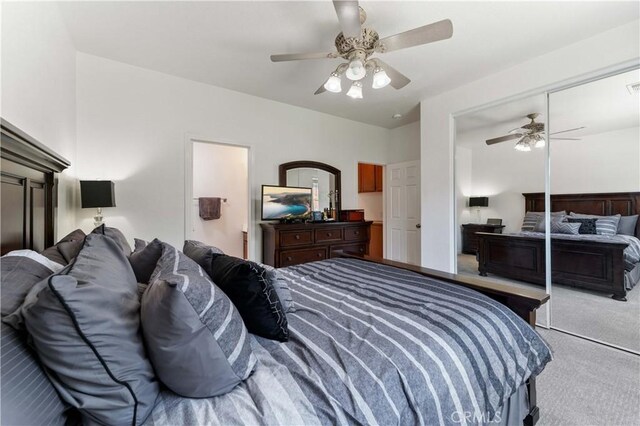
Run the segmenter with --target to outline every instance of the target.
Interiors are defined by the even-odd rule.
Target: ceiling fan
[[[317,95],[326,91],[337,93],[342,92],[341,79],[343,74],[353,82],[346,95],[356,99],[362,99],[362,80],[369,74],[373,75],[372,88],[377,89],[390,85],[396,89],[401,89],[409,83],[410,79],[378,58],[370,57],[375,53],[383,53],[443,40],[452,37],[453,29],[451,21],[447,19],[380,39],[378,34],[374,29],[362,26],[366,20],[367,14],[359,5],[357,0],[333,0],[334,5],[342,31],[337,36],[335,40],[336,52],[322,53],[281,54],[271,55],[271,60],[275,62],[312,59],[329,59],[342,58],[348,61],[339,65],[322,86],[313,94]]]
[[[537,113],[531,113],[526,116],[531,122],[508,132],[510,134],[500,137],[486,140],[486,145],[491,145],[515,139],[519,139],[514,148],[519,151],[528,152],[532,147],[539,148],[543,148],[546,143],[544,136],[545,127],[544,123],[539,123],[534,120],[541,114]],[[564,130],[552,133],[549,135],[555,135],[580,130],[586,127],[580,127]],[[551,137],[551,139],[558,140],[581,140],[578,138]]]

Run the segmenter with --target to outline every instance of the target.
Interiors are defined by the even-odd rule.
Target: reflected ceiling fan
[[[343,74],[353,82],[346,95],[356,99],[362,99],[362,80],[368,75],[373,74],[372,88],[377,89],[390,85],[396,89],[401,89],[409,83],[410,79],[378,58],[370,57],[375,53],[383,53],[425,44],[451,38],[453,33],[453,27],[451,21],[447,19],[380,39],[378,34],[374,29],[362,26],[366,20],[367,14],[358,4],[358,0],[333,0],[334,5],[342,31],[337,36],[335,40],[336,52],[322,53],[281,54],[271,55],[271,60],[275,62],[314,59],[329,59],[342,58],[348,61],[339,65],[322,86],[313,94],[317,95],[326,91],[337,93],[342,92],[341,79]]]
[[[542,148],[547,144],[544,137],[545,127],[544,123],[539,123],[534,120],[541,114],[537,113],[531,113],[526,116],[531,122],[508,132],[510,134],[500,137],[486,140],[486,145],[491,145],[508,141],[515,139],[519,139],[514,148],[519,151],[528,152],[533,147],[538,148]],[[586,127],[580,127],[564,130],[552,133],[549,135],[555,135],[580,130]],[[581,140],[578,138],[551,137],[551,139],[558,140]]]

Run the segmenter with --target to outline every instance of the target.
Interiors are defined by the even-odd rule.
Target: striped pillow
[[[521,231],[526,232],[534,232],[537,223],[539,218],[542,217],[544,218],[545,212],[526,212],[522,224]],[[557,212],[552,212],[550,216],[560,218],[562,221],[566,215],[566,211],[559,211]]]
[[[620,214],[609,216],[588,215],[571,212],[570,216],[577,218],[596,218],[596,230],[597,234],[604,235],[616,235],[621,216]]]
[[[143,334],[149,355],[158,377],[166,386],[179,395],[192,398],[212,397],[228,392],[251,374],[256,362],[250,346],[250,336],[237,310],[228,297],[212,281],[197,263],[170,245],[162,242],[162,254],[151,277],[149,286],[143,295],[141,314]]]

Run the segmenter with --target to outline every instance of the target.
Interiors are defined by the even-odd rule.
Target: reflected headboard
[[[553,194],[550,196],[551,200],[551,211],[558,211],[565,210],[567,213],[572,212],[605,216],[619,214],[626,216],[640,214],[640,192],[620,192],[616,193],[599,193],[577,194]],[[545,206],[544,193],[524,193],[526,211],[545,211]],[[636,226],[635,236],[640,238],[640,219]]]
[[[70,165],[68,161],[5,120],[0,121],[1,132],[0,153],[1,211],[0,238],[2,255],[10,251],[20,249],[29,249],[40,251],[54,244],[55,230],[55,174],[62,171]]]

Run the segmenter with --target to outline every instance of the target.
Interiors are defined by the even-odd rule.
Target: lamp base
[[[104,224],[103,220],[102,209],[103,208],[97,208],[97,214],[93,217],[94,219],[94,227],[98,227]]]

